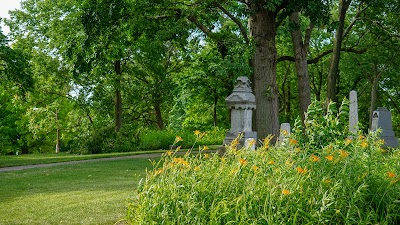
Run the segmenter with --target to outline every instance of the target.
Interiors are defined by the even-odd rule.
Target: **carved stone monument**
[[[357,96],[357,92],[353,90],[353,91],[350,92],[349,99],[349,129],[350,135],[357,135],[358,131],[358,109]]]
[[[394,132],[392,128],[392,124],[391,113],[387,108],[383,107],[377,107],[379,108],[375,111],[373,113],[371,128],[371,131],[374,132],[378,130],[379,129],[381,129],[381,133],[380,136],[385,142],[385,146],[393,147],[397,147],[398,145],[398,140],[395,136]]]
[[[255,97],[252,93],[250,85],[250,80],[246,77],[242,76],[237,78],[237,83],[234,88],[232,94],[227,97],[226,100],[228,107],[231,111],[231,128],[228,132],[223,142],[224,145],[229,144],[241,134],[242,136],[239,142],[241,146],[244,146],[246,139],[257,139],[257,135],[256,132],[252,131],[252,117],[253,111],[256,107],[255,102]]]

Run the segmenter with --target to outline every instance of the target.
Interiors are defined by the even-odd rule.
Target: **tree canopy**
[[[254,124],[260,140],[271,134],[279,136],[279,124],[283,122],[293,123],[298,118],[304,120],[304,114],[313,99],[339,101],[352,90],[358,91],[361,123],[368,129],[371,113],[378,105],[392,109],[395,132],[400,132],[400,93],[397,89],[399,57],[399,6],[396,0],[383,1],[361,0],[331,1],[303,1],[209,0],[205,1],[169,0],[152,1],[122,0],[70,0],[66,1],[22,0],[20,10],[11,11],[9,19],[5,20],[11,31],[8,37],[0,33],[0,99],[2,106],[0,116],[1,152],[5,154],[17,151],[29,152],[53,150],[55,145],[61,145],[61,150],[82,149],[90,152],[96,142],[117,147],[125,142],[129,148],[138,145],[142,133],[151,130],[206,130],[214,127],[229,128],[229,113],[224,100],[232,91],[236,78],[240,76],[250,77],[257,104]]]

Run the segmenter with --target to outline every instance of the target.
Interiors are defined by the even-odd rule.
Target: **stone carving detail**
[[[242,76],[237,78],[237,82],[231,95],[226,98],[226,102],[228,107],[231,111],[231,128],[228,132],[223,142],[224,145],[229,144],[236,138],[240,135],[243,135],[240,141],[240,145],[244,146],[245,141],[250,138],[257,139],[257,133],[252,131],[252,118],[253,110],[256,109],[255,101],[255,97],[251,89],[250,84],[250,80],[246,77]]]

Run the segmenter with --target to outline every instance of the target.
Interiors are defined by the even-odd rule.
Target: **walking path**
[[[17,166],[0,168],[0,172],[15,171],[26,170],[24,169],[41,168],[50,167],[64,165],[69,165],[82,163],[86,163],[102,161],[109,161],[125,159],[142,158],[154,158],[159,157],[163,154],[161,153],[151,153],[147,154],[142,154],[129,156],[125,156],[106,158],[93,159],[83,160],[64,162],[53,163],[45,164],[27,165],[21,166]],[[178,155],[182,155],[186,153],[187,152],[177,152],[174,154]],[[191,153],[198,153],[198,151],[194,151]],[[216,152],[214,151],[203,151],[206,152]]]

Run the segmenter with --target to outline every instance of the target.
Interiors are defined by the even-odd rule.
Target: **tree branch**
[[[209,36],[211,35],[212,37],[212,32],[205,26],[198,21],[197,17],[193,16],[195,15],[190,15],[188,19],[192,22],[201,30],[207,35]]]
[[[349,25],[344,32],[342,37],[345,38],[351,30],[354,25],[355,25],[356,21],[360,20],[360,18],[359,18],[362,12],[363,13],[368,7],[368,6],[366,7],[358,10],[356,15],[353,17],[352,21]]]
[[[311,21],[306,31],[304,41],[304,49],[308,49],[311,37],[311,34],[314,27],[314,22]]]
[[[283,13],[279,14],[279,12],[280,12],[287,7],[288,3],[289,4],[287,0],[286,0],[281,3],[281,4],[277,6],[275,12],[274,12],[276,16],[276,21],[275,25],[277,29],[289,15],[293,13],[293,10],[284,10]]]
[[[327,55],[328,55],[333,52],[333,48],[322,53],[316,57],[312,59],[307,60],[307,64],[314,64],[318,62],[319,62],[320,59]],[[352,48],[341,48],[341,51],[354,53],[357,54],[362,54],[366,52],[368,50],[364,49],[359,50]],[[294,62],[295,60],[293,56],[282,56],[277,59],[277,62],[288,61]]]
[[[238,0],[238,2],[242,3],[248,6],[249,6],[248,0]]]
[[[250,42],[245,28],[241,22],[240,20],[235,17],[220,4],[218,2],[214,2],[214,5],[218,8],[224,13],[233,21],[237,24],[244,39],[247,45],[249,45]]]

